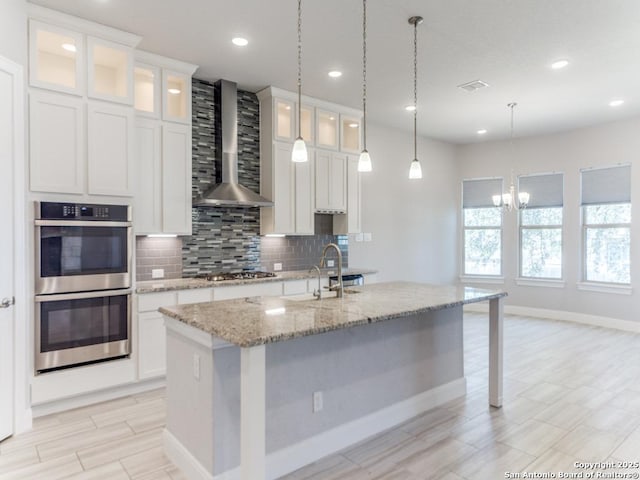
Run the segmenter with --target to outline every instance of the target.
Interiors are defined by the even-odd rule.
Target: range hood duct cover
[[[265,207],[273,206],[273,202],[263,197],[238,183],[238,124],[237,101],[237,83],[225,80],[219,80],[215,85],[215,110],[217,125],[215,137],[216,151],[216,179],[217,183],[205,191],[201,197],[193,201],[193,206],[232,206]]]

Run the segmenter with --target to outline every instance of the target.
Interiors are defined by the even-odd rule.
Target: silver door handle
[[[0,308],[8,308],[14,304],[15,302],[15,297],[11,297],[11,299],[4,297],[0,303]]]

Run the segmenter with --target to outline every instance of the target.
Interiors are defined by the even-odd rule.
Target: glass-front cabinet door
[[[84,51],[83,36],[75,32],[36,21],[32,19],[29,23],[30,33],[30,85],[64,92],[79,95],[83,94],[82,72]]]
[[[88,54],[88,97],[128,104],[133,104],[133,50],[126,46],[88,36],[87,42]]]
[[[294,141],[296,137],[295,120],[295,103],[291,101],[276,98],[274,101],[274,127],[273,132],[275,140],[284,141]]]
[[[163,120],[184,123],[191,123],[191,77],[184,74],[163,70],[163,84],[162,93],[163,101]]]
[[[134,70],[134,105],[137,113],[141,115],[155,118],[159,118],[160,114],[160,87],[161,73],[158,67],[137,63]]]
[[[325,111],[317,109],[316,112],[316,126],[317,130],[316,141],[316,146],[333,150],[337,150],[338,146],[338,114],[334,112]]]
[[[313,146],[315,141],[315,130],[314,126],[315,122],[314,107],[302,105],[300,115],[301,113],[301,134],[308,147],[309,146]]]
[[[360,143],[361,133],[361,120],[353,116],[340,115],[340,147],[341,151],[353,153],[359,153],[361,149]]]

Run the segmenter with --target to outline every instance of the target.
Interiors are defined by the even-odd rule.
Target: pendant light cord
[[[510,125],[510,139],[511,161],[513,166],[513,160],[515,157],[514,153],[515,151],[513,140],[514,136],[514,108],[518,103],[513,102],[508,104],[508,106],[511,110]],[[514,184],[514,172],[512,166],[511,173],[511,186],[515,185]]]
[[[297,56],[298,72],[297,76],[298,98],[298,138],[302,138],[301,135],[301,84],[302,86],[301,77],[301,68],[302,46],[301,28],[302,26],[302,5],[301,7],[302,0],[298,0],[298,9],[297,32]]]
[[[417,26],[419,22],[415,20],[414,25],[414,159],[417,159]]]
[[[367,138],[367,126],[366,122],[367,112],[366,104],[367,94],[367,83],[366,79],[367,71],[367,34],[366,1],[368,0],[363,0],[363,83],[362,87],[363,97],[363,142],[364,150],[367,150],[366,142]]]

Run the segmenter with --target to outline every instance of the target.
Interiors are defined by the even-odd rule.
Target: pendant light
[[[516,192],[514,182],[514,174],[512,168],[511,173],[511,179],[509,190],[501,195],[494,195],[492,198],[493,204],[497,207],[503,207],[508,211],[512,211],[515,209],[523,209],[527,207],[531,196],[526,192],[519,192],[516,197]],[[511,111],[510,136],[510,147],[512,159],[515,157],[514,152],[513,140],[514,132],[514,109],[517,105],[517,103],[513,102],[507,105]]]
[[[420,16],[414,16],[408,19],[409,24],[414,25],[414,105],[413,103],[414,108],[413,112],[414,116],[414,158],[410,164],[409,179],[422,179],[422,171],[420,163],[417,157],[417,26],[423,22],[423,18]]]
[[[372,171],[372,166],[371,159],[366,146],[367,133],[366,126],[366,98],[367,88],[366,77],[367,43],[366,45],[367,31],[366,4],[367,0],[363,0],[363,94],[362,98],[363,108],[363,149],[360,155],[358,163],[358,172],[368,172]]]
[[[301,134],[301,87],[302,83],[301,68],[302,42],[301,32],[302,18],[302,11],[301,0],[298,0],[297,36],[298,41],[297,46],[297,65],[298,71],[297,75],[298,105],[297,113],[298,135],[293,146],[291,158],[293,162],[308,162],[308,156],[306,146]]]

